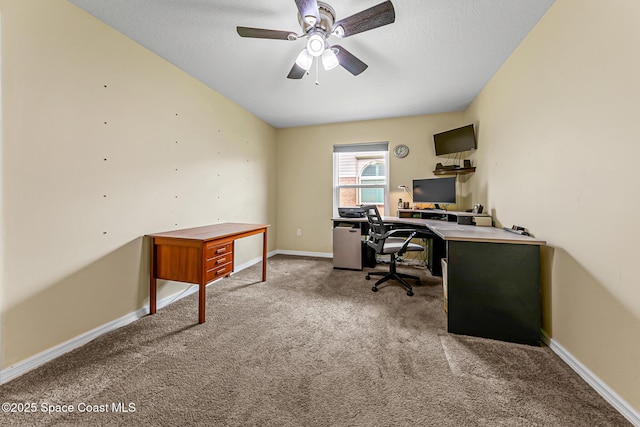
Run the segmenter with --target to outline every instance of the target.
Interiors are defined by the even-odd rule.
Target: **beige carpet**
[[[36,413],[0,413],[0,425],[103,426],[428,426],[616,426],[631,425],[546,347],[534,347],[448,334],[442,304],[441,281],[418,269],[425,279],[412,298],[393,282],[374,294],[363,272],[333,270],[331,260],[278,256],[269,259],[267,283],[259,283],[260,264],[210,286],[207,293],[207,323],[198,326],[196,294],[189,296],[130,325],[106,335],[1,387],[1,402],[35,403]],[[42,413],[50,405],[72,405],[73,413]]]

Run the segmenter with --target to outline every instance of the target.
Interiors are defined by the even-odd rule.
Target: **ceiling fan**
[[[329,45],[327,39],[331,36],[343,38],[393,23],[395,19],[395,11],[391,1],[384,2],[343,19],[336,21],[334,8],[323,2],[315,0],[295,0],[298,10],[298,20],[303,31],[300,35],[290,31],[273,30],[238,26],[237,31],[240,36],[245,37],[295,41],[302,38],[307,38],[306,47],[299,53],[294,64],[287,77],[291,79],[301,79],[310,68],[315,58],[320,58],[326,71],[340,65],[355,76],[363,72],[369,66],[339,45]]]

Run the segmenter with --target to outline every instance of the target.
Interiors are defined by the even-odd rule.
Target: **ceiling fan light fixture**
[[[296,59],[295,63],[300,67],[307,71],[309,70],[313,62],[313,56],[309,53],[307,49],[305,48],[299,53]]]
[[[321,55],[325,50],[325,40],[320,34],[314,34],[309,37],[307,44],[307,50],[312,56],[317,57]]]
[[[291,79],[299,79],[309,72],[316,57],[316,74],[319,68],[319,62],[322,61],[325,70],[330,70],[340,65],[353,75],[357,76],[367,69],[367,65],[355,56],[338,44],[331,46],[326,40],[333,35],[339,38],[344,38],[390,24],[395,22],[395,10],[391,0],[386,0],[379,4],[342,19],[336,21],[336,14],[333,8],[322,0],[295,0],[298,11],[297,20],[302,30],[300,34],[287,31],[237,26],[236,31],[242,37],[291,41],[306,38],[306,47],[297,55],[296,60],[287,77]]]
[[[336,53],[331,48],[327,48],[322,54],[322,61],[324,69],[328,71],[331,70],[339,65],[339,62]]]

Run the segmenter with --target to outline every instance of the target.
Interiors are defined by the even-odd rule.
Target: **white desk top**
[[[384,216],[383,221],[387,223],[398,224],[403,224],[418,227],[425,227],[429,229],[444,240],[455,241],[469,241],[501,243],[541,245],[546,245],[545,241],[536,239],[530,236],[526,236],[513,233],[494,227],[488,227],[469,225],[458,225],[457,223],[438,220],[410,218],[403,218]],[[332,218],[333,221],[352,222],[367,222],[366,218]]]

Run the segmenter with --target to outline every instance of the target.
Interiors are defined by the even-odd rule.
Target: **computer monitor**
[[[427,203],[434,204],[436,208],[440,208],[439,204],[456,204],[456,177],[446,177],[444,178],[418,179],[413,181],[413,199],[414,203]]]

